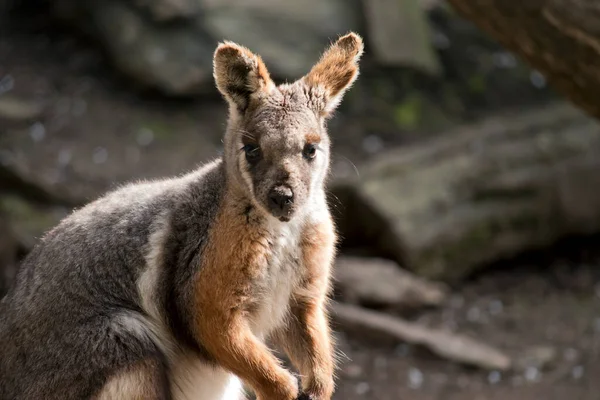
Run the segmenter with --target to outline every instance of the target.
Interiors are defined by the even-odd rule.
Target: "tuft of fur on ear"
[[[254,54],[249,49],[232,42],[226,41],[219,44],[214,54],[213,61],[213,75],[218,89],[229,103],[239,111],[243,112],[247,109],[252,99],[258,99],[263,95],[268,93],[274,88],[274,84],[264,63],[260,57]]]
[[[306,84],[310,87],[319,88],[324,91],[323,106],[321,112],[326,115],[332,112],[340,103],[345,93],[355,81],[359,72],[358,63],[364,51],[364,46],[362,38],[356,33],[351,32],[341,37],[326,50],[319,61],[303,79]]]

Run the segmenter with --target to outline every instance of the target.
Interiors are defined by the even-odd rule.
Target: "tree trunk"
[[[577,105],[595,117],[600,119],[600,102],[597,97],[600,92],[600,1],[593,0],[447,0],[458,12],[497,40],[508,49],[519,55],[533,67],[540,71],[554,87]]]
[[[345,206],[338,224],[347,244],[373,246],[382,254],[392,257],[403,266],[429,278],[451,281],[467,276],[479,266],[526,251],[550,245],[557,240],[573,234],[588,234],[600,231],[600,129],[597,122],[571,107],[559,105],[543,110],[488,120],[477,126],[465,127],[424,144],[389,152],[362,170],[359,180],[339,184],[333,191]]]

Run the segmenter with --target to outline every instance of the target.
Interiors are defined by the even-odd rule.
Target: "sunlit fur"
[[[335,360],[327,314],[327,304],[337,237],[325,197],[325,183],[329,169],[329,138],[324,125],[359,71],[357,64],[363,48],[361,38],[351,33],[334,42],[308,74],[292,84],[274,85],[262,60],[247,49],[229,42],[219,45],[214,55],[214,74],[217,87],[229,104],[230,115],[224,139],[225,156],[179,177],[128,184],[75,211],[45,235],[25,259],[14,284],[0,305],[0,399],[116,399],[239,400],[242,380],[257,393],[259,400],[296,400],[299,395],[318,400],[330,400],[334,389]],[[265,342],[269,339],[286,352],[301,376],[300,388],[292,374],[284,368]],[[250,147],[261,150],[259,159],[246,154]],[[286,202],[274,202],[273,193],[285,196]]]

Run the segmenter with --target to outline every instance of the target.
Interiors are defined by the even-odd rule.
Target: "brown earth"
[[[341,335],[341,349],[345,354],[336,399],[413,400],[595,400],[599,398],[600,383],[597,378],[600,372],[600,260],[598,253],[600,242],[596,239],[584,245],[578,240],[565,246],[569,250],[555,249],[543,255],[511,261],[456,288],[454,299],[441,309],[423,313],[415,319],[429,326],[440,327],[464,333],[493,345],[518,358],[527,351],[538,346],[547,347],[555,351],[555,357],[543,368],[532,367],[505,373],[476,370],[438,359],[423,350],[397,343],[391,343],[356,335],[349,337]]]
[[[600,240],[579,242],[567,250],[505,263],[456,288],[454,298],[441,309],[421,313],[411,317],[429,326],[443,327],[472,335],[517,356],[534,346],[546,346],[556,351],[556,358],[544,369],[531,368],[509,373],[485,372],[460,366],[406,345],[388,342],[365,335],[339,335],[340,349],[343,353],[336,399],[469,400],[500,399],[597,400],[600,396],[600,312]],[[42,124],[0,131],[0,161],[15,164],[20,171],[33,176],[43,184],[74,196],[88,198],[131,177],[148,177],[177,173],[217,154],[225,113],[224,105],[215,98],[188,102],[167,101],[153,94],[136,95],[120,77],[111,75],[103,58],[77,41],[38,25],[36,32],[6,31],[0,20],[0,88],[46,104]],[[367,155],[357,146],[367,135],[359,129],[344,130],[344,138],[336,143],[340,161],[338,174],[352,170],[347,158],[359,163]],[[343,115],[331,131],[338,132],[350,125]]]

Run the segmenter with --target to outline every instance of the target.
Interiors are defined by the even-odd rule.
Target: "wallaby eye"
[[[303,150],[303,155],[306,159],[311,160],[315,158],[316,154],[317,148],[315,144],[306,144]]]
[[[261,158],[261,152],[259,146],[258,146],[254,144],[248,144],[243,147],[247,162],[252,165],[257,163]]]

